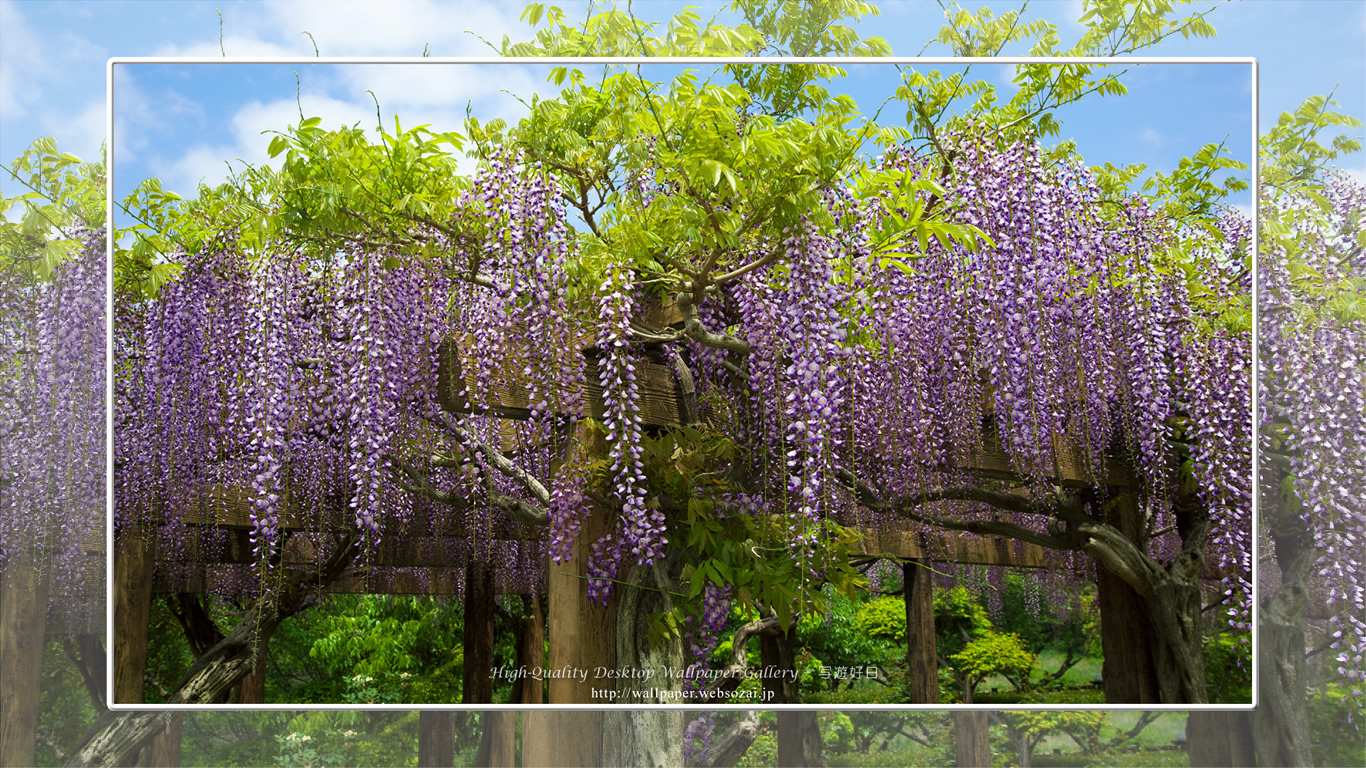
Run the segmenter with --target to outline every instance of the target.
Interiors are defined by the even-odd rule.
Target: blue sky
[[[390,3],[263,0],[256,2],[73,2],[0,0],[0,155],[7,163],[38,136],[55,135],[61,148],[83,157],[95,156],[104,137],[105,63],[108,56],[221,56],[218,8],[223,14],[221,49],[230,56],[313,57],[309,31],[323,56],[416,56],[426,49],[438,56],[486,55],[492,52],[471,31],[492,40],[528,38],[531,29],[519,20],[520,2]],[[512,96],[551,95],[555,89],[531,66],[461,66],[130,65],[116,75],[116,184],[122,189],[151,174],[184,193],[198,181],[221,181],[231,160],[264,161],[267,138],[260,134],[297,120],[294,73],[298,71],[304,112],[325,117],[325,125],[374,123],[374,105],[366,89],[376,92],[387,123],[396,112],[407,126],[428,121],[444,129],[457,129],[469,102],[480,117],[516,118],[522,108]],[[1220,34],[1215,39],[1170,40],[1144,54],[1171,56],[1257,56],[1261,62],[1259,115],[1263,130],[1283,111],[1294,109],[1305,96],[1333,91],[1347,113],[1366,119],[1366,3],[1331,0],[1307,2],[1255,1],[1224,4],[1209,18]],[[1247,67],[1206,65],[1144,65],[1126,75],[1130,96],[1092,100],[1061,112],[1063,136],[1076,138],[1087,162],[1143,162],[1164,171],[1205,142],[1227,138],[1236,157],[1250,158]],[[861,34],[886,37],[897,55],[942,55],[947,51],[932,42],[944,16],[936,2],[881,2],[882,15],[861,25]],[[859,66],[844,84],[870,113],[887,93],[891,70]],[[1028,12],[1058,23],[1066,45],[1079,34],[1080,0],[1032,1]],[[642,17],[660,19],[686,3],[637,0],[633,10]],[[1010,77],[1008,66],[980,65],[973,71],[1006,88]],[[706,16],[729,3],[687,0]],[[1366,177],[1366,158],[1347,159],[1348,169]],[[583,16],[583,3],[563,3],[572,19]],[[991,3],[998,13],[1017,6],[1012,3]],[[0,180],[6,194],[15,193],[7,179]]]
[[[366,90],[375,92],[385,124],[392,130],[394,113],[406,127],[426,123],[458,130],[467,105],[483,122],[496,116],[513,122],[533,93],[552,97],[557,89],[547,81],[549,65],[493,64],[325,64],[299,60],[283,64],[117,64],[114,71],[115,195],[120,198],[145,177],[158,176],[166,188],[187,195],[201,179],[214,183],[225,179],[229,161],[240,170],[238,159],[255,164],[267,161],[268,130],[282,130],[303,114],[323,117],[323,127],[375,126],[375,105]],[[1227,140],[1231,154],[1248,162],[1251,158],[1251,66],[1238,64],[1154,65],[1137,66],[1125,76],[1131,92],[1125,98],[1089,99],[1059,114],[1064,121],[1063,138],[1075,138],[1088,162],[1141,163],[1166,170],[1202,144]],[[832,90],[851,93],[869,117],[894,91],[902,77],[895,66],[882,64],[852,66],[848,77],[831,84]],[[1005,64],[978,64],[970,75],[1008,86],[1015,67]],[[667,82],[681,67],[644,64],[641,72],[650,79]],[[891,103],[879,117],[883,124],[904,122],[904,105]],[[719,69],[713,63],[691,67],[703,78]],[[960,70],[962,66],[921,64],[920,69]],[[1241,196],[1238,203],[1250,202],[1250,194]]]

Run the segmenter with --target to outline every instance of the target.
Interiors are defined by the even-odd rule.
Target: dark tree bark
[[[420,711],[419,715],[418,768],[453,768],[455,759],[455,711]]]
[[[1251,730],[1251,721],[1244,712],[1193,711],[1188,716],[1186,728],[1188,751],[1191,768],[1247,768],[1258,764],[1254,750],[1254,739]],[[1288,768],[1291,764],[1270,763],[1269,765],[1284,765]]]
[[[740,713],[741,717],[719,736],[713,738],[704,768],[730,768],[738,763],[758,735],[759,721],[758,710],[748,710]]]
[[[956,742],[956,760],[955,765],[959,768],[983,768],[991,765],[988,713],[984,711],[968,710],[956,710],[954,714],[954,730]]]
[[[1097,568],[1097,598],[1100,618],[1103,655],[1102,672],[1105,695],[1107,703],[1143,704],[1160,702],[1161,698],[1153,649],[1156,643],[1147,615],[1144,599],[1124,580],[1103,568]],[[1144,519],[1131,493],[1117,500],[1106,513],[1106,521],[1131,541],[1140,542],[1144,531]]]
[[[918,561],[912,561],[902,563],[903,581],[903,596],[906,614],[907,673],[910,703],[940,703],[940,694],[938,680],[937,651],[934,627],[933,584],[933,573]]]
[[[76,635],[74,646],[69,638],[62,638],[61,643],[66,654],[80,674],[92,704],[97,711],[105,708],[106,657],[103,642],[99,636],[88,634]]]
[[[798,703],[799,699],[799,686],[795,672],[796,629],[795,624],[784,633],[761,634],[760,644],[765,703],[782,704]],[[785,710],[777,713],[778,742],[777,764],[781,766],[820,766],[822,749],[817,712]]]
[[[471,565],[465,567],[462,703],[469,704],[492,703],[492,679],[495,603],[496,596],[492,571],[488,566]]]
[[[254,652],[259,643],[267,641],[283,620],[302,609],[311,592],[335,579],[354,558],[355,539],[340,540],[333,552],[317,571],[297,572],[290,576],[276,593],[265,595],[252,606],[228,635],[194,663],[180,684],[168,699],[168,704],[206,704],[216,702],[251,672]],[[161,714],[156,712],[109,712],[98,720],[66,762],[68,766],[114,766],[129,763],[134,753],[142,747],[161,725]]]
[[[224,635],[207,611],[200,595],[181,593],[174,596],[165,598],[168,609],[176,617],[195,656],[201,656],[223,639]]]
[[[682,736],[685,724],[683,711],[648,707],[657,703],[678,703],[684,661],[683,646],[680,638],[672,637],[658,645],[652,645],[649,638],[650,615],[672,608],[672,599],[668,593],[678,588],[669,577],[664,562],[650,567],[638,566],[631,568],[625,580],[636,587],[620,585],[616,610],[615,656],[618,669],[643,675],[636,677],[624,677],[616,681],[616,703],[648,705],[636,710],[603,712],[602,766],[675,766],[683,764]]]
[[[1258,623],[1258,709],[1251,714],[1253,739],[1262,766],[1312,766],[1312,755],[1304,667],[1306,640],[1304,630],[1309,594],[1308,583],[1318,551],[1315,541],[1302,520],[1280,500],[1279,484],[1285,473],[1281,470],[1267,472],[1268,487],[1263,488],[1263,519],[1267,522],[1281,576],[1281,583],[1271,597],[1261,605]]]

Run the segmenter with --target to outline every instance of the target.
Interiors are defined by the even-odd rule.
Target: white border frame
[[[106,419],[107,441],[106,470],[106,633],[107,643],[106,698],[108,709],[119,711],[589,711],[658,709],[692,711],[1137,711],[1186,712],[1195,711],[1251,711],[1258,707],[1258,617],[1259,478],[1260,466],[1256,440],[1259,432],[1259,320],[1257,263],[1260,241],[1258,213],[1260,202],[1259,63],[1255,57],[1182,57],[1172,56],[1100,57],[882,57],[817,58],[809,57],[507,57],[471,57],[111,57],[106,63],[106,134],[109,144],[106,192],[107,225],[106,308]],[[734,704],[718,705],[699,702],[687,704],[299,704],[212,705],[114,704],[114,556],[113,507],[114,503],[113,402],[113,236],[115,154],[114,117],[114,66],[122,64],[328,64],[462,64],[569,65],[582,66],[619,64],[725,65],[733,63],[748,64],[934,65],[943,66],[1046,64],[1239,64],[1251,66],[1251,182],[1253,194],[1252,229],[1252,339],[1251,396],[1252,422],[1251,637],[1252,701],[1248,704],[1104,704],[1100,706],[1022,704],[1006,706],[982,704]]]

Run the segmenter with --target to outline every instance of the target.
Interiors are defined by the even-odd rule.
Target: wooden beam
[[[670,367],[646,361],[635,361],[635,368],[641,420],[645,423],[658,426],[676,426],[680,424],[676,388]],[[444,409],[453,413],[475,413],[468,395],[475,386],[473,375],[468,373],[467,357],[459,352],[460,342],[449,339],[440,345],[438,353],[438,400]],[[488,411],[505,419],[529,419],[532,402],[528,387],[520,375],[521,366],[513,364],[504,366],[505,373],[495,378],[490,387],[493,398]],[[599,365],[595,356],[585,356],[583,389],[578,393],[591,416],[601,419],[605,413],[599,376]]]
[[[455,595],[463,593],[463,568],[409,567],[376,567],[365,571],[358,567],[349,569],[321,591],[325,594]],[[172,574],[160,569],[152,582],[152,590],[155,594],[194,593],[222,593],[234,591],[252,579],[251,566],[227,564],[192,564],[177,567]],[[531,585],[499,579],[495,586],[497,594],[527,594],[531,592]],[[307,570],[308,566],[300,566],[297,570]]]
[[[182,516],[183,523],[189,524],[250,531],[254,526],[252,511],[253,489],[235,485],[220,485],[212,488],[196,507]],[[295,493],[287,489],[282,496],[281,529],[287,531],[307,530],[358,531],[353,515],[341,506],[319,513],[309,509],[300,503]],[[467,537],[470,531],[464,514],[453,508],[424,520],[386,520],[380,534],[382,538],[416,534],[453,537]],[[506,525],[511,535],[503,534],[504,524],[495,525],[495,538],[535,538],[541,527],[508,521]]]
[[[460,567],[468,562],[475,543],[464,537],[435,536],[383,537],[369,552],[368,564],[377,567]],[[187,563],[220,564],[252,564],[256,562],[248,531],[241,529],[222,529],[213,533],[216,541],[207,541],[195,536],[188,537],[173,561],[167,562],[169,566]],[[287,537],[280,553],[280,561],[287,566],[305,566],[318,562],[323,555],[318,549],[316,540],[301,532]],[[499,537],[481,543],[488,548],[503,545],[523,545],[527,540]]]
[[[640,360],[635,364],[641,420],[646,424],[667,427],[679,425],[678,391],[669,366]],[[1019,481],[1026,478],[1013,466],[999,438],[999,432],[989,424],[991,393],[984,397],[983,416],[985,424],[982,444],[958,453],[945,463],[944,469],[963,471],[986,478]],[[1088,487],[1097,482],[1107,485],[1122,486],[1127,484],[1124,462],[1108,455],[1094,478],[1087,468],[1087,459],[1076,445],[1058,438],[1055,442],[1056,467],[1048,475],[1061,484],[1070,487]],[[467,394],[474,381],[466,374],[457,340],[446,340],[439,351],[438,388],[439,401],[448,412],[472,413]],[[518,374],[523,366],[508,365],[492,386],[494,400],[489,409],[493,414],[514,419],[528,419],[531,402],[525,383]],[[602,418],[604,413],[596,359],[590,355],[585,363],[585,384],[582,394],[593,418]],[[515,450],[516,444],[506,444],[504,450]]]
[[[1046,549],[1037,545],[1018,542],[1002,537],[983,537],[950,531],[917,533],[903,530],[881,530],[863,529],[864,543],[862,555],[870,557],[886,557],[899,559],[1024,567],[1050,567]]]

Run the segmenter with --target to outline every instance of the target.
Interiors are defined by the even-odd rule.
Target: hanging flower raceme
[[[1366,535],[1361,490],[1366,484],[1366,365],[1366,319],[1360,309],[1360,275],[1366,272],[1366,258],[1361,247],[1361,222],[1366,211],[1366,187],[1343,172],[1328,175],[1317,188],[1264,194],[1262,221],[1277,223],[1285,231],[1273,232],[1264,227],[1257,261],[1261,326],[1259,335],[1262,478],[1285,478],[1285,482],[1262,488],[1263,514],[1279,518],[1282,535],[1296,536],[1302,524],[1312,580],[1332,614],[1333,633],[1329,649],[1330,666],[1348,683],[1347,689],[1359,705],[1366,682],[1366,582],[1361,554]],[[1263,589],[1272,581],[1259,573]]]
[[[489,490],[527,500],[526,488],[486,466],[478,443],[497,445],[502,436],[491,416],[442,414],[437,388],[441,347],[451,338],[462,339],[470,400],[481,412],[494,403],[506,361],[520,359],[532,398],[532,418],[523,433],[533,470],[549,475],[554,430],[579,413],[582,365],[565,302],[564,263],[569,254],[567,227],[552,176],[500,158],[476,181],[492,194],[461,198],[462,212],[489,220],[481,253],[459,253],[463,245],[431,238],[455,252],[449,259],[395,252],[358,243],[308,258],[282,241],[246,256],[230,231],[184,258],[184,271],[149,302],[118,302],[116,410],[116,511],[122,523],[176,527],[205,509],[246,502],[259,577],[275,568],[288,525],[315,532],[349,528],[363,538],[362,558],[369,558],[382,539],[435,533],[449,528],[450,507],[396,487],[394,456],[421,466],[429,483],[467,495],[467,529],[476,541],[460,558],[539,558],[536,548],[492,546],[506,531],[504,515],[487,502]],[[201,553],[222,549],[222,536],[200,526]],[[441,450],[465,459],[466,466],[428,465]]]
[[[105,488],[105,236],[103,230],[78,229],[69,235],[81,245],[46,276],[28,263],[16,260],[0,268],[0,377],[0,578],[13,578],[18,571],[9,567],[33,568],[49,585],[49,616],[67,614],[88,622],[90,612],[103,603],[102,568],[87,554],[103,534]]]
[[[620,505],[619,529],[594,543],[590,569],[589,595],[594,599],[605,599],[626,554],[641,565],[649,565],[662,556],[666,542],[664,513],[646,503],[648,492],[641,456],[643,439],[636,371],[629,344],[630,323],[635,304],[628,271],[619,267],[610,270],[599,294],[599,382],[603,390],[604,422],[609,461],[608,486],[613,501]]]

